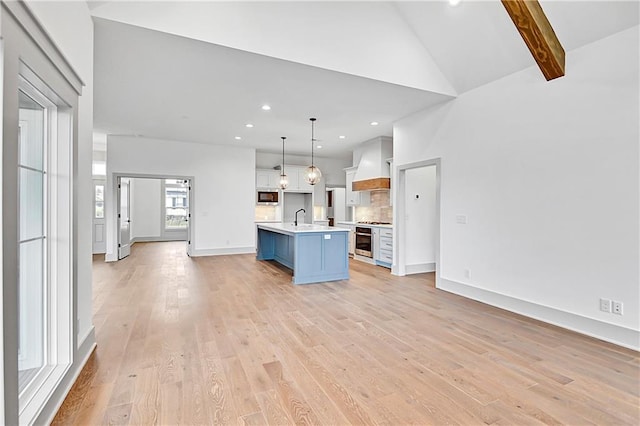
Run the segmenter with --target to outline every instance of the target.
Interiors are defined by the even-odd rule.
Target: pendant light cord
[[[314,134],[314,123],[316,120],[316,118],[310,118],[311,124],[312,122],[312,128],[311,145],[312,164],[311,166],[314,167],[314,153],[313,146],[315,141]]]
[[[281,137],[282,141],[282,162],[281,175],[283,175],[285,174],[285,170],[284,166],[285,162],[285,150],[284,146],[286,137]]]

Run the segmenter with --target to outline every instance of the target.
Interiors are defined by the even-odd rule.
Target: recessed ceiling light
[[[340,134],[339,139],[344,139],[347,137],[343,135],[341,135]]]
[[[261,107],[263,111],[264,110],[267,111],[271,110],[271,107],[268,105],[266,104]]]
[[[462,1],[460,0],[448,0],[450,5],[452,6],[456,6]]]
[[[254,127],[253,124],[249,123],[248,123],[244,126],[248,128],[252,128]]]
[[[317,148],[318,149],[322,149],[322,145],[317,145],[316,149]]]
[[[379,123],[375,121],[374,121],[370,123],[370,125],[375,126],[377,126]]]
[[[235,136],[235,140],[240,140],[243,139],[239,136]]]

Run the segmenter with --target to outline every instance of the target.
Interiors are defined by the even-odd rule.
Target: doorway
[[[94,179],[93,186],[93,209],[92,230],[93,228],[92,242],[93,254],[103,254],[106,250],[105,213],[105,195],[106,181],[103,179]]]
[[[396,248],[393,273],[400,276],[428,272],[435,272],[437,284],[440,261],[440,190],[441,174],[440,159],[434,159],[398,166],[398,179],[395,216],[394,240],[398,241]]]
[[[130,178],[122,177],[118,179],[118,256],[118,260],[125,258],[130,254],[131,238],[130,225],[131,227],[131,211],[130,206],[131,202],[130,193]]]
[[[184,241],[186,253],[191,256],[192,234],[192,228],[193,224],[191,212],[193,204],[193,178],[177,176],[156,176],[127,174],[114,176],[117,206],[114,226],[117,245],[117,260],[123,259],[129,255],[132,246],[137,242]]]

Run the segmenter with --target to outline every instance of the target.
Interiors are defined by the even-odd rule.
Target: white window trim
[[[46,282],[44,318],[45,344],[44,365],[19,395],[19,418],[21,424],[31,424],[39,414],[71,366],[73,354],[72,303],[72,213],[71,209],[72,191],[72,181],[71,156],[73,139],[72,130],[72,115],[58,99],[51,100],[35,87],[44,85],[41,81],[31,83],[21,75],[19,89],[47,108],[45,123],[46,134],[44,159],[46,176],[45,183],[45,236]]]

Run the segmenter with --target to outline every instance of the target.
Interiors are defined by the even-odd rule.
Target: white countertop
[[[372,227],[387,228],[392,229],[394,225],[390,224],[369,224],[350,221],[339,221],[335,224],[340,224],[353,226],[366,227]]]
[[[292,234],[315,232],[319,233],[328,232],[348,232],[348,229],[327,226],[314,224],[300,224],[296,226],[291,223],[257,223],[258,228],[267,230],[271,230],[276,232]]]
[[[359,223],[355,223],[355,226],[362,227],[370,227],[385,228],[392,229],[393,227],[393,225],[387,224],[371,224]]]

